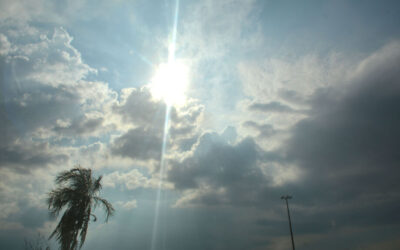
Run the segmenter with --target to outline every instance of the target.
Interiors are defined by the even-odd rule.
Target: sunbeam
[[[161,151],[160,167],[159,174],[159,181],[157,193],[156,198],[155,210],[151,244],[151,250],[156,250],[157,236],[159,221],[160,205],[162,197],[162,188],[163,180],[165,172],[165,156],[167,144],[169,125],[170,111],[172,102],[169,95],[169,97],[164,97],[166,104],[165,120],[164,124],[163,139]],[[176,0],[175,5],[175,9],[174,22],[171,42],[169,48],[168,65],[175,65],[175,53],[177,30],[178,18],[179,4],[179,0]],[[171,80],[177,80],[173,76]],[[171,70],[172,69],[167,67],[166,70]],[[170,73],[165,75],[171,75]]]
[[[157,237],[158,223],[160,206],[162,195],[162,187],[163,179],[165,172],[165,160],[164,158],[168,136],[169,122],[170,106],[168,105],[167,104],[166,109],[164,127],[163,136],[163,140],[161,152],[160,166],[159,177],[159,181],[156,199],[155,211],[153,228],[151,246],[151,250],[155,249]]]

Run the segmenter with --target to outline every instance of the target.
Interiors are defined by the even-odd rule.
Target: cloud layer
[[[398,248],[400,189],[398,182],[399,167],[400,46],[398,33],[388,36],[388,32],[398,27],[395,8],[376,6],[367,12],[369,4],[364,4],[349,15],[346,8],[335,3],[319,3],[314,6],[265,2],[224,0],[220,1],[180,2],[176,55],[191,67],[191,79],[187,103],[178,107],[167,107],[163,101],[154,99],[146,83],[158,64],[166,61],[167,50],[175,5],[168,0],[161,4],[125,1],[93,3],[89,1],[56,4],[42,0],[33,4],[26,1],[3,1],[0,5],[0,223],[0,248],[15,249],[24,238],[51,232],[55,222],[47,217],[45,199],[57,173],[78,164],[92,168],[103,177],[104,196],[116,206],[118,213],[107,225],[92,223],[86,249],[149,249],[153,234],[157,232],[156,249],[286,249],[290,247],[285,209],[281,195],[292,194],[290,204],[297,248],[302,249],[363,249]],[[359,36],[343,36],[343,42],[358,45],[347,47],[332,41],[331,37],[337,38],[343,30],[356,31]],[[160,206],[158,227],[153,229],[156,203]],[[385,18],[378,17],[382,26],[374,26],[375,13],[383,10]],[[165,173],[159,169],[163,144]],[[346,28],[337,26],[338,16]],[[368,29],[376,29],[372,40]],[[355,27],[365,21],[368,25]],[[382,39],[377,34],[387,34]]]

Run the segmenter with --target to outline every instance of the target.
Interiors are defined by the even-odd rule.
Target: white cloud
[[[137,208],[137,201],[135,198],[134,200],[126,201],[121,201],[117,202],[117,205],[121,206],[122,208],[127,210],[131,210],[135,208]]]
[[[7,218],[10,214],[17,213],[19,212],[19,207],[18,207],[16,202],[12,202],[10,203],[2,203],[0,206],[0,208],[2,212],[0,215],[0,222],[3,219]]]
[[[295,59],[288,59],[270,58],[258,60],[244,61],[238,64],[238,69],[243,86],[244,93],[254,101],[263,103],[277,101],[300,105],[304,105],[313,93],[319,88],[343,84],[346,77],[354,70],[354,66],[349,59],[338,53],[333,53],[325,57],[321,57],[311,54]]]
[[[63,139],[71,143],[76,139],[83,139],[91,136],[100,139],[106,133],[117,130],[119,122],[113,114],[112,108],[116,103],[118,94],[105,83],[84,80],[90,74],[96,74],[96,70],[83,62],[80,52],[71,45],[72,38],[64,28],[56,28],[50,36],[44,31],[36,30],[28,25],[22,25],[27,30],[34,30],[34,32],[20,33],[14,31],[19,29],[21,25],[11,24],[2,28],[5,35],[1,36],[2,46],[9,51],[1,57],[7,73],[1,83],[5,95],[1,115],[2,120],[0,124],[2,131],[9,131],[4,134],[0,149],[7,157],[0,160],[10,166],[21,165],[14,168],[27,169],[26,162],[35,163],[43,167],[57,162],[53,160],[62,156],[65,164],[70,164],[66,161],[74,152],[80,151],[78,147],[71,147],[61,143]],[[75,163],[86,162],[94,154],[86,155],[80,154],[78,158],[70,160]],[[63,162],[57,160],[58,165]],[[13,113],[8,112],[13,109]]]
[[[114,188],[119,186],[123,188],[123,189],[132,190],[139,188],[157,188],[159,184],[159,179],[145,176],[137,169],[132,170],[124,173],[125,172],[116,171],[106,175],[104,175],[103,182],[104,187],[110,187]]]
[[[10,21],[0,21],[0,59],[3,74],[0,83],[3,96],[0,111],[0,200],[2,212],[1,221],[2,229],[33,230],[42,226],[47,217],[46,196],[53,186],[53,179],[60,171],[68,169],[79,163],[84,167],[98,168],[114,164],[127,165],[122,160],[117,163],[107,156],[107,133],[118,130],[118,119],[113,118],[112,107],[119,96],[106,83],[86,80],[88,74],[96,74],[96,70],[85,63],[79,51],[71,44],[72,38],[64,28],[57,28],[49,32],[42,29],[37,29],[27,24]]]
[[[11,44],[8,39],[5,35],[0,33],[0,55],[5,55],[9,54],[12,50],[11,48],[12,48]]]
[[[279,148],[289,138],[291,128],[298,122],[308,116],[308,112],[311,106],[311,99],[315,92],[324,88],[347,88],[348,84],[348,79],[353,73],[357,66],[357,56],[350,57],[340,53],[332,52],[324,56],[315,54],[310,54],[298,57],[269,57],[248,59],[243,60],[237,64],[237,68],[245,97],[237,104],[237,120],[241,125],[239,132],[243,135],[247,135],[256,136],[256,142],[266,150],[273,150]],[[260,135],[269,135],[268,139]]]

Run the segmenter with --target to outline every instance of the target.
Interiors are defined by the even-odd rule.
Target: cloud
[[[276,242],[276,247],[283,247],[278,241],[281,234],[287,233],[287,228],[282,227],[285,220],[284,205],[278,197],[287,193],[295,196],[290,202],[295,231],[298,236],[300,245],[315,244],[321,239],[331,243],[336,236],[346,240],[350,237],[364,237],[368,234],[379,236],[386,234],[379,228],[386,227],[398,227],[399,217],[397,213],[400,195],[396,177],[400,174],[398,168],[400,161],[396,150],[399,146],[399,124],[400,90],[399,86],[400,45],[393,42],[351,68],[355,70],[345,76],[341,84],[316,87],[313,92],[307,97],[309,108],[295,125],[287,129],[289,137],[281,142],[280,146],[269,152],[262,150],[252,138],[242,138],[230,144],[217,133],[204,133],[193,146],[191,153],[180,161],[171,162],[167,177],[181,195],[174,207],[201,207],[221,209],[244,207],[248,209],[254,206],[253,219],[260,222],[257,227],[260,232],[270,233],[269,242]],[[259,131],[259,136],[266,140],[269,134],[273,134],[274,126],[250,120],[242,125]]]
[[[281,103],[279,102],[273,101],[275,102],[263,103],[254,103],[249,106],[249,110],[256,111],[266,112],[285,113],[295,113],[299,111],[295,110],[289,106]]]
[[[71,167],[80,162],[91,163],[95,150],[97,161],[103,160],[103,150],[100,141],[107,142],[106,134],[118,126],[118,121],[113,118],[111,108],[117,100],[117,94],[105,83],[86,80],[89,75],[95,75],[97,71],[84,62],[80,53],[72,44],[72,37],[64,28],[56,28],[52,31],[35,28],[25,23],[11,22],[0,21],[0,69],[1,102],[0,107],[0,196],[6,216],[1,218],[1,237],[10,232],[14,233],[15,242],[22,242],[23,237],[42,227],[47,218],[47,209],[45,203],[45,195],[51,188],[54,175],[58,172]]]
[[[256,1],[246,1],[222,0],[217,2],[208,0],[194,3],[190,7],[190,11],[181,11],[179,19],[178,32],[179,36],[176,47],[178,57],[183,58],[190,62],[191,80],[188,95],[201,100],[211,116],[219,117],[227,112],[233,112],[236,104],[242,96],[240,88],[240,83],[237,78],[236,62],[240,60],[241,56],[247,56],[253,53],[261,46],[263,39],[258,25],[253,22],[258,19],[260,13],[256,7]],[[224,122],[218,129],[224,128],[228,124]],[[217,123],[222,123],[216,119]]]
[[[394,176],[398,174],[397,166],[400,161],[396,150],[399,146],[399,129],[400,121],[397,114],[400,106],[399,70],[397,66],[400,60],[399,44],[391,44],[364,60],[351,78],[351,87],[344,89],[328,88],[317,91],[312,99],[312,109],[309,113],[309,117],[299,122],[292,131],[293,135],[288,145],[288,155],[299,164],[310,171],[311,176],[321,175],[321,178],[329,184],[337,185],[342,182],[341,188],[348,188],[345,195],[350,198],[354,195],[358,195],[367,190],[371,192],[380,192],[389,191],[391,185],[397,186]],[[347,184],[351,180],[353,188]]]
[[[8,167],[22,172],[35,167],[45,167],[52,164],[59,164],[67,162],[70,158],[69,154],[71,150],[56,142],[64,139],[71,140],[88,136],[98,136],[116,128],[116,122],[112,117],[111,108],[117,100],[117,94],[104,83],[84,80],[90,74],[95,74],[96,70],[84,63],[79,52],[71,44],[72,38],[64,28],[58,28],[50,35],[25,25],[26,29],[32,29],[32,32],[22,33],[13,33],[16,24],[11,24],[2,28],[1,42],[4,49],[0,61],[2,67],[0,84],[3,91],[2,105],[0,107],[0,127],[2,131],[0,146],[0,167]]]
[[[258,131],[258,137],[265,138],[273,136],[277,132],[273,127],[271,124],[259,124],[253,121],[247,121],[243,123],[244,126],[252,128]]]
[[[242,37],[243,30],[251,31],[253,27],[249,21],[254,13],[255,1],[244,1],[224,0],[217,3],[212,1],[204,1],[197,3],[192,7],[192,11],[188,12],[190,15],[181,17],[184,20],[181,32],[181,37],[178,41],[178,47],[185,48],[185,52],[192,57],[205,59],[218,58],[229,53],[230,48],[235,47],[239,47],[243,49],[252,49],[249,45],[250,41],[253,36],[248,36],[248,38]],[[220,18],[222,13],[224,13],[224,17]]]
[[[137,208],[137,200],[134,199],[134,200],[124,202],[122,201],[116,203],[124,209],[129,210],[131,210]]]
[[[65,162],[69,156],[62,152],[58,153],[50,150],[48,143],[25,143],[23,144],[17,141],[14,143],[2,146],[0,149],[0,168],[6,167],[17,171],[26,172],[36,167],[44,167],[50,164],[57,164]]]
[[[282,194],[294,194],[290,202],[295,231],[300,247],[311,248],[319,244],[337,246],[337,241],[350,241],[369,234],[388,235],[383,227],[398,231],[399,187],[397,182],[399,158],[396,153],[398,146],[399,68],[399,44],[392,43],[357,65],[344,55],[332,53],[326,57],[312,54],[301,57],[267,57],[262,46],[266,45],[259,20],[263,12],[254,1],[200,1],[194,5],[181,4],[178,32],[177,56],[187,56],[193,68],[192,95],[203,98],[206,108],[193,100],[183,107],[171,109],[166,158],[167,179],[163,186],[166,202],[175,206],[162,211],[173,223],[159,223],[170,227],[164,235],[172,249],[197,249],[224,248],[234,249],[281,248],[289,246],[285,206],[279,198]],[[135,209],[135,217],[116,217],[116,226],[124,225],[125,246],[132,246],[132,221],[139,216],[139,242],[140,248],[147,248],[149,240],[144,235],[151,235],[152,199],[147,198],[155,192],[160,180],[156,172],[139,166],[149,166],[160,159],[165,119],[165,104],[153,99],[146,88],[127,88],[118,93],[103,82],[91,80],[97,77],[97,70],[85,62],[77,47],[89,49],[85,37],[75,42],[71,34],[81,35],[86,29],[76,26],[78,20],[86,19],[85,25],[97,25],[91,12],[87,15],[85,7],[89,3],[67,2],[61,7],[44,0],[33,3],[23,1],[0,2],[0,86],[2,90],[0,109],[0,202],[4,213],[0,219],[2,240],[14,229],[13,242],[19,242],[20,230],[32,230],[43,227],[45,211],[44,200],[46,191],[50,190],[53,174],[79,161],[86,166],[106,168],[103,183],[107,192],[138,194],[146,202],[129,197],[116,203],[124,210]],[[135,49],[135,55],[161,42],[152,24],[141,27],[129,47],[140,43],[134,39],[153,41]],[[243,125],[241,132],[230,126],[220,134],[203,128],[218,130],[230,123],[234,126]],[[65,22],[70,19],[68,30],[60,27],[50,31],[46,27]],[[107,248],[99,234],[93,234],[100,248]],[[389,241],[375,247],[392,247],[398,243]],[[132,12],[119,7],[108,13]],[[3,248],[14,249],[7,245],[1,240]],[[146,21],[149,13],[140,13]],[[88,55],[99,48],[90,48]],[[121,46],[120,40],[112,46]],[[122,70],[109,68],[109,72]]]
[[[121,114],[123,121],[135,124],[139,126],[151,126],[156,128],[162,130],[164,125],[166,105],[163,102],[154,100],[153,99],[148,89],[143,87],[138,89],[133,88],[125,89],[121,90],[121,100],[119,104],[114,106],[113,108],[120,116]]]
[[[111,149],[113,154],[128,157],[135,159],[143,160],[147,160],[151,159],[156,160],[160,159],[161,151],[162,139],[162,135],[159,131],[149,130],[145,130],[141,128],[131,129],[125,134],[115,140],[112,149]],[[156,134],[153,133],[156,132]]]
[[[113,106],[113,109],[119,116],[128,129],[121,135],[114,139],[110,148],[113,155],[120,156],[142,161],[154,160],[159,161],[161,157],[161,150],[163,141],[166,111],[166,107],[165,103],[159,100],[154,100],[151,95],[148,88],[144,87],[139,89],[132,88],[130,89],[122,89],[120,102]],[[182,151],[187,151],[189,146],[185,146],[198,132],[199,122],[202,116],[203,110],[203,106],[193,100],[189,100],[185,105],[178,107],[171,107],[169,113],[168,122],[169,126],[168,130],[167,145],[171,152],[177,151],[178,153]]]
[[[32,229],[41,225],[47,219],[47,215],[45,201],[46,193],[49,189],[52,179],[51,177],[47,176],[39,169],[30,172],[29,175],[24,172],[17,172],[4,167],[0,169],[1,176],[0,181],[0,202],[4,211],[0,219],[1,224],[5,224],[14,225],[18,224],[22,227],[24,226]],[[29,220],[22,219],[30,216],[27,214],[35,214],[33,219]]]
[[[127,190],[133,190],[139,188],[157,188],[159,183],[159,179],[155,178],[146,177],[142,172],[137,169],[133,169],[132,171],[126,172],[115,171],[109,174],[104,175],[103,182],[104,187],[110,187],[114,188],[116,187],[120,187]]]
[[[113,106],[113,111],[122,117],[122,120],[127,123],[137,126],[159,130],[163,130],[165,121],[166,105],[162,100],[155,100],[146,86],[139,88],[126,88],[121,90],[121,101]],[[203,111],[203,106],[201,105],[193,99],[188,99],[185,105],[178,107],[171,106],[170,110],[171,130],[177,134],[185,134],[182,128],[188,129],[198,121]]]
[[[2,213],[0,219],[8,218],[9,215],[14,213],[18,213],[19,209],[19,208],[16,203],[17,202],[14,202],[10,203],[2,204],[1,207]]]
[[[0,55],[7,55],[12,50],[11,48],[11,44],[8,39],[5,35],[0,33]]]
[[[263,103],[268,100],[266,108],[275,108],[282,109],[278,103],[289,103],[296,108],[303,108],[308,106],[307,102],[316,89],[336,85],[343,84],[347,76],[354,68],[353,59],[344,56],[338,53],[332,53],[325,57],[310,54],[297,58],[293,58],[281,59],[283,58],[254,59],[250,61],[242,61],[237,65],[244,92],[248,96],[252,98],[257,103]]]
[[[98,117],[87,117],[90,115],[86,114],[85,117],[80,117],[76,118],[71,122],[67,121],[57,120],[57,125],[55,125],[53,129],[55,133],[67,135],[72,135],[72,136],[88,134],[91,132],[95,131],[101,126],[104,121],[104,119],[100,113]]]
[[[400,76],[398,67],[400,59],[399,44],[395,43],[384,47],[361,62],[356,69],[347,79],[347,88],[334,86],[317,89],[310,99],[311,109],[307,114],[308,117],[301,120],[291,129],[291,136],[282,147],[287,157],[286,161],[299,166],[304,175],[300,180],[282,188],[290,190],[296,198],[294,209],[297,213],[296,226],[299,233],[324,232],[331,226],[327,222],[331,219],[335,220],[336,227],[342,228],[347,226],[358,227],[390,225],[398,223],[399,218],[395,212],[398,208],[400,195],[398,182],[396,178],[399,174],[398,166],[400,159],[396,151],[399,146],[399,124],[400,91],[399,84]]]
[[[259,199],[260,191],[268,184],[268,180],[263,174],[257,164],[262,152],[251,138],[247,138],[240,141],[235,144],[230,144],[224,138],[215,133],[205,133],[199,139],[193,150],[192,154],[179,162],[171,162],[171,168],[168,172],[168,180],[174,184],[175,189],[185,191],[183,195],[176,205],[180,206],[191,205],[195,204],[200,205],[241,204],[252,203]]]
[[[241,112],[238,116],[237,120],[254,122],[260,125],[267,124],[272,124],[275,130],[275,135],[267,140],[256,139],[258,143],[265,149],[271,150],[280,146],[287,140],[291,129],[297,122],[307,117],[307,113],[311,106],[311,98],[316,90],[329,87],[347,88],[348,81],[347,78],[356,67],[355,59],[352,57],[347,57],[339,53],[331,52],[324,56],[313,54],[309,54],[302,56],[290,56],[282,57],[278,55],[263,57],[255,57],[250,59],[239,61],[236,66],[244,96],[236,106]],[[241,132],[250,135],[254,135],[253,131],[261,129],[254,126],[243,126]]]

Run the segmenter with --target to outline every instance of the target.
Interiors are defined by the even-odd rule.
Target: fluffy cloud
[[[242,61],[236,65],[238,70],[245,98],[240,101],[237,106],[241,113],[240,117],[263,126],[273,125],[276,133],[274,138],[270,138],[267,143],[264,139],[256,141],[266,149],[276,148],[288,139],[288,133],[297,122],[307,117],[307,113],[311,106],[310,100],[316,90],[330,87],[345,88],[349,83],[348,78],[355,69],[357,64],[354,58],[346,57],[339,53],[332,52],[323,57],[312,54],[296,57],[280,57],[277,55],[274,57],[256,57],[250,60]],[[255,126],[243,126],[244,130],[241,132],[253,135],[252,130],[257,129]]]
[[[154,100],[151,95],[148,88],[143,87],[139,89],[126,89],[122,90],[121,101],[117,104],[113,106],[113,110],[121,117],[121,119],[128,129],[121,135],[115,138],[111,146],[111,152],[113,155],[125,157],[141,161],[155,160],[158,161],[161,157],[161,151],[164,133],[164,128],[166,120],[166,111],[167,107],[163,101]],[[173,152],[187,151],[189,149],[187,145],[189,140],[197,135],[198,131],[198,126],[203,110],[203,106],[190,99],[184,106],[176,107],[170,107],[168,119],[168,131],[167,144],[169,149]]]
[[[243,123],[244,126],[249,127],[255,129],[258,133],[258,137],[260,137],[264,139],[270,137],[275,134],[277,132],[271,124],[258,124],[257,122],[251,121],[245,121],[247,122]]]
[[[45,194],[50,190],[55,173],[70,167],[79,162],[89,163],[94,151],[103,152],[99,142],[81,148],[81,141],[91,137],[95,140],[106,140],[101,137],[117,126],[111,114],[111,109],[118,96],[105,83],[85,80],[89,75],[96,74],[96,70],[84,63],[79,52],[71,44],[72,38],[64,28],[57,28],[52,32],[37,29],[25,23],[17,23],[11,22],[1,22],[0,31],[1,96],[0,115],[0,150],[1,202],[5,211],[11,211],[1,220],[2,228],[2,238],[7,230],[15,230],[15,237],[22,237],[41,227],[48,218],[45,205]],[[102,158],[98,154],[97,159]]]
[[[240,62],[237,66],[240,74],[245,94],[254,100],[259,103],[264,103],[266,99],[270,102],[280,102],[282,105],[286,103],[298,106],[302,106],[307,105],[307,101],[316,89],[331,86],[339,85],[345,83],[345,79],[354,68],[353,60],[347,58],[340,54],[333,53],[325,57],[319,57],[315,55],[308,55],[297,58],[292,58],[284,59],[280,58],[256,59],[249,61]]]
[[[396,150],[399,146],[399,140],[400,136],[398,128],[400,124],[398,117],[400,102],[400,90],[399,86],[400,76],[398,67],[400,59],[399,44],[395,43],[387,46],[364,60],[350,78],[351,87],[346,89],[336,88],[321,89],[315,93],[312,99],[312,109],[309,113],[309,117],[299,122],[292,130],[293,135],[288,144],[287,151],[290,158],[309,172],[309,178],[315,184],[314,188],[320,185],[319,191],[323,187],[326,196],[341,194],[340,201],[349,200],[366,195],[372,196],[395,193],[397,182],[395,177],[399,174],[397,167],[400,161]]]
[[[50,150],[48,143],[22,143],[17,140],[7,145],[3,145],[0,149],[0,168],[6,167],[11,168],[18,171],[25,172],[29,169],[36,167],[43,167],[49,164],[57,164],[65,162],[69,157],[62,151],[58,153]]]
[[[1,166],[11,167],[15,169],[26,169],[33,165],[38,166],[65,162],[69,158],[67,150],[59,146],[42,140],[61,140],[65,138],[73,139],[77,137],[92,136],[98,136],[116,127],[111,115],[111,108],[116,100],[117,94],[104,83],[84,80],[90,74],[95,74],[96,70],[90,67],[82,61],[80,53],[71,44],[72,38],[63,28],[58,28],[50,35],[26,25],[26,29],[30,29],[34,31],[23,34],[13,32],[16,24],[11,24],[2,28],[2,55],[0,59],[3,66],[1,73],[3,77],[0,83],[3,90],[3,104],[0,108],[1,121],[0,126],[3,133],[0,147],[1,153]]]
[[[129,190],[133,190],[139,188],[154,188],[158,187],[158,180],[154,178],[147,177],[143,174],[137,169],[134,169],[128,172],[122,172],[116,171],[111,173],[104,176],[103,182],[105,187],[116,187],[120,186],[121,188]]]
[[[192,148],[192,153],[180,161],[172,162],[168,175],[168,179],[182,195],[174,206],[181,207],[194,206],[217,207],[223,208],[230,207],[263,207],[265,211],[256,210],[253,215],[258,224],[259,230],[284,232],[282,225],[284,214],[279,212],[284,209],[279,199],[282,194],[289,193],[295,195],[291,205],[300,247],[320,238],[330,242],[335,237],[345,238],[345,231],[352,235],[382,234],[381,227],[396,225],[398,221],[397,211],[400,197],[397,178],[400,159],[397,153],[400,122],[397,115],[400,107],[399,71],[400,48],[397,42],[383,48],[351,68],[356,69],[344,79],[342,84],[317,88],[307,98],[310,109],[304,113],[304,117],[287,130],[290,136],[274,151],[266,152],[259,148],[253,139],[249,138],[240,140],[235,143],[228,143],[217,134],[205,133]],[[263,125],[250,120],[243,124],[259,132],[259,139],[267,140],[276,133],[272,125]],[[274,246],[278,248],[285,246],[278,242]],[[273,242],[279,238],[270,238]],[[330,236],[325,235],[330,230]]]
[[[392,241],[390,231],[398,232],[399,186],[397,182],[399,158],[396,153],[398,146],[399,69],[400,45],[394,42],[359,63],[340,54],[332,53],[326,57],[315,54],[296,57],[268,54],[268,37],[261,36],[270,26],[261,26],[261,14],[265,14],[255,1],[224,0],[181,3],[176,56],[189,61],[193,71],[189,94],[201,98],[203,106],[192,100],[182,107],[171,107],[165,161],[167,175],[162,188],[160,216],[160,228],[165,227],[163,245],[173,249],[282,249],[290,247],[284,203],[278,198],[284,194],[293,194],[291,205],[296,242],[300,248],[316,248],[319,243],[341,249],[341,242],[375,238],[383,242],[370,246],[378,248],[396,248],[398,241]],[[146,87],[126,88],[114,92],[106,83],[92,79],[106,79],[93,65],[104,65],[96,59],[111,61],[108,73],[125,75],[122,68],[132,68],[133,64],[124,63],[120,55],[133,51],[130,55],[136,57],[140,52],[155,62],[153,55],[164,39],[156,36],[167,32],[150,11],[145,2],[131,5],[126,2],[114,9],[107,8],[106,15],[99,15],[99,2],[94,11],[91,3],[71,1],[60,6],[45,0],[34,2],[19,0],[0,2],[0,86],[1,90],[0,127],[0,206],[4,212],[0,217],[0,240],[2,248],[13,249],[25,234],[39,228],[47,233],[45,197],[56,173],[77,163],[104,171],[104,190],[121,210],[107,227],[112,230],[91,227],[96,236],[88,239],[88,249],[112,249],[110,238],[118,239],[119,246],[147,248],[152,234],[153,205],[161,178],[153,166],[158,165],[163,141],[166,105],[161,101],[154,100]],[[112,32],[86,39],[100,29],[107,30],[123,21],[125,13],[131,20],[121,29],[132,35],[112,36],[107,43],[101,40]],[[131,78],[136,82],[123,83],[134,87],[149,75],[139,73],[146,66],[136,64],[124,79]],[[116,13],[122,17],[103,26]],[[231,127],[220,133],[215,132],[228,125],[236,126],[239,130]],[[82,51],[93,66],[86,63],[77,48]],[[90,5],[91,11],[80,12],[85,5]],[[63,28],[52,27],[72,20]],[[112,82],[117,89],[125,87],[120,83]],[[80,38],[76,42],[68,31]],[[140,14],[131,10],[140,6]],[[76,21],[85,19],[82,27]],[[105,56],[104,49],[114,57]],[[91,20],[94,14],[101,18]],[[87,33],[87,26],[94,29]]]
[[[289,191],[295,198],[292,206],[296,220],[296,233],[302,235],[317,234],[329,241],[330,237],[322,235],[329,230],[338,237],[342,237],[340,231],[347,227],[356,230],[350,233],[356,236],[361,228],[370,227],[363,234],[369,233],[379,235],[383,233],[378,229],[398,223],[397,211],[400,197],[397,178],[399,174],[398,167],[400,160],[397,153],[400,122],[398,118],[400,95],[399,83],[400,79],[399,70],[400,51],[398,43],[391,43],[351,68],[356,69],[345,78],[343,84],[316,89],[309,99],[310,111],[306,112],[307,117],[302,119],[289,130],[291,135],[281,147],[286,162],[299,166],[303,176],[296,181],[276,188],[282,193]]]
[[[135,124],[139,126],[147,126],[155,127],[162,130],[164,125],[166,105],[161,101],[157,101],[152,98],[151,94],[147,88],[144,87],[139,89],[131,88],[127,89],[123,89],[121,95],[121,100],[119,104],[114,106],[114,111],[121,115],[123,120],[128,123]]]
[[[201,136],[195,146],[191,155],[178,162],[171,162],[172,167],[168,173],[168,180],[172,182],[177,190],[184,191],[182,198],[177,201],[177,206],[194,205],[207,205],[211,206],[225,204],[253,204],[259,201],[261,193],[268,186],[270,179],[264,175],[259,165],[259,161],[264,153],[251,138],[247,138],[240,141],[235,144],[230,144],[224,137],[214,133],[206,133]]]
[[[137,128],[129,130],[127,133],[115,139],[112,149],[112,154],[128,157],[135,159],[142,160],[149,160],[151,159],[156,160],[160,159],[161,153],[162,139],[163,137],[162,130],[146,130],[142,128]]]
[[[122,208],[127,210],[131,210],[135,208],[137,208],[137,200],[134,199],[134,200],[123,202],[117,202],[118,205],[122,207]]]

